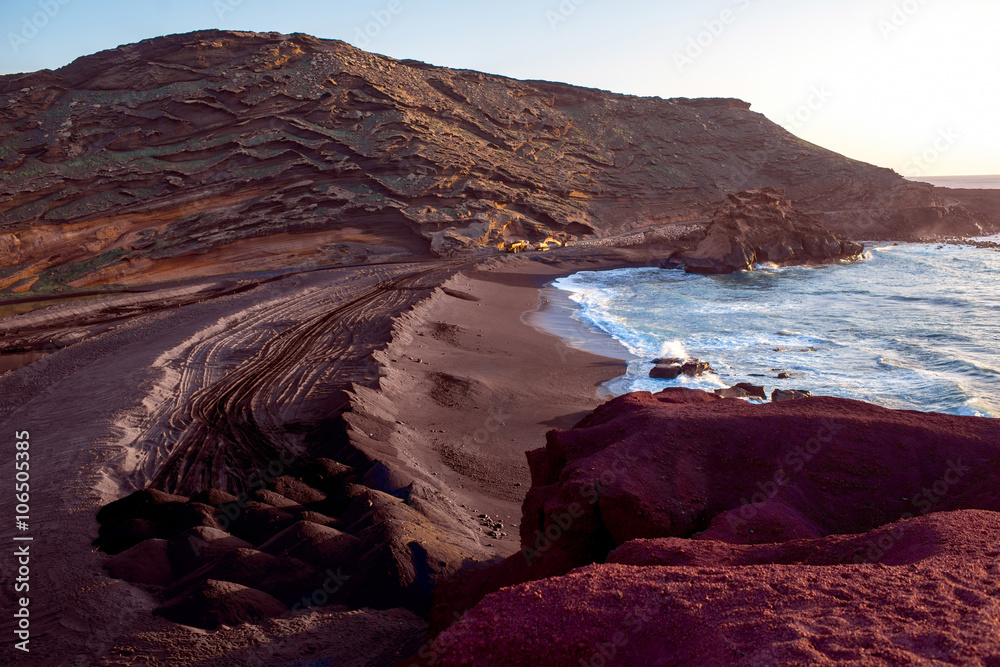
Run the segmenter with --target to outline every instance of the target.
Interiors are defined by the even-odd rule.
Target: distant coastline
[[[905,177],[911,181],[929,183],[937,187],[942,187],[958,189],[1000,189],[1000,175],[977,175],[975,176],[938,176],[916,177]]]

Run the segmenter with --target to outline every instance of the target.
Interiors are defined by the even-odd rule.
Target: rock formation
[[[601,237],[651,225],[705,219],[729,193],[768,186],[782,187],[794,202],[832,229],[867,238],[888,234],[902,239],[942,232],[969,235],[998,222],[993,197],[979,193],[968,209],[964,194],[906,181],[889,170],[851,160],[798,139],[737,100],[640,98],[554,83],[518,80],[372,55],[340,42],[295,35],[207,31],[154,39],[85,57],[57,70],[0,77],[0,289],[17,291],[156,281],[300,265],[349,263],[476,251],[503,241]]]
[[[871,540],[899,531],[882,527],[935,512],[959,510],[988,510],[986,523],[999,527],[1000,497],[994,483],[1000,473],[1000,425],[995,420],[891,410],[847,399],[816,397],[789,402],[754,404],[689,389],[668,389],[655,395],[644,391],[615,398],[583,419],[574,429],[550,431],[545,448],[528,453],[533,485],[523,504],[520,553],[493,567],[461,574],[438,587],[435,621],[442,628],[453,621],[455,612],[471,608],[482,596],[505,587],[564,574],[592,563],[603,563],[615,549],[648,554],[618,562],[665,565],[733,564],[741,553],[750,562],[840,562],[866,550],[869,540],[826,536],[870,533]],[[561,590],[575,590],[582,606],[603,606],[603,584],[587,595],[574,588],[581,575],[562,584],[557,580],[502,593],[504,603],[517,608],[523,592],[539,591],[563,600]],[[617,627],[624,614],[640,609],[645,600],[641,595],[604,618],[591,618],[587,623],[600,635],[602,627]],[[675,576],[658,571],[628,575],[655,587]],[[620,568],[590,569],[594,581],[619,581]],[[909,559],[930,557],[915,543],[908,543]],[[697,592],[714,588],[711,577],[702,582],[687,579]],[[635,547],[633,541],[672,537],[651,547]],[[566,608],[563,619],[569,627],[577,623],[576,612]],[[987,547],[983,545],[970,562],[981,563]],[[711,625],[715,618],[698,613],[696,618]],[[846,600],[862,602],[867,597],[853,593]],[[769,545],[755,550],[732,545]],[[741,586],[726,586],[734,596]],[[488,634],[500,646],[502,637]]]
[[[936,513],[894,523],[864,534],[746,547],[719,542],[672,539],[630,542],[611,554],[608,564],[587,566],[562,577],[515,586],[490,596],[435,641],[442,667],[536,664],[641,666],[667,664],[755,665],[809,665],[833,663],[888,665],[984,662],[1000,652],[1000,638],[992,630],[1000,614],[997,598],[995,545],[1000,536],[1000,513],[964,511]]]
[[[861,245],[844,239],[826,229],[819,221],[794,208],[782,193],[770,188],[729,195],[727,204],[718,210],[703,239],[694,250],[682,254],[680,258],[688,272],[715,274],[751,269],[758,264],[814,264],[857,258],[864,249]]]
[[[690,377],[697,377],[712,371],[710,363],[694,359],[665,358],[653,360],[654,366],[649,373],[650,378],[667,379],[674,379],[683,374]]]
[[[771,395],[771,401],[776,403],[793,400],[797,400],[811,397],[812,393],[805,390],[787,390],[775,389]]]

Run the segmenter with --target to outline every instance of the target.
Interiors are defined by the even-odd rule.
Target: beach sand
[[[240,364],[272,334],[333,307],[379,275],[307,274],[222,298],[136,315],[30,365],[0,376],[0,432],[9,440],[17,430],[31,433],[31,651],[28,664],[279,665],[318,655],[344,665],[387,665],[425,640],[425,622],[410,612],[322,608],[270,621],[208,632],[169,623],[150,614],[159,603],[154,591],[109,578],[101,566],[110,557],[93,551],[90,543],[97,535],[96,510],[102,505],[145,485],[163,453],[142,438],[161,433],[185,398]],[[547,429],[569,427],[600,402],[599,385],[623,372],[623,362],[578,351],[523,323],[522,314],[538,307],[540,285],[576,269],[599,268],[600,262],[553,266],[530,261],[511,261],[457,275],[395,323],[395,341],[374,356],[383,363],[381,384],[414,437],[407,455],[427,473],[443,481],[475,525],[480,513],[502,521],[505,537],[493,539],[484,525],[481,541],[487,556],[505,556],[517,550],[520,503],[530,484],[524,451],[543,446]],[[391,327],[372,324],[380,314],[354,328],[350,350],[376,349]],[[317,360],[326,339],[316,338],[289,372],[295,377],[326,378]],[[326,399],[342,401],[335,382],[309,384],[307,408],[312,411]],[[13,559],[0,560],[3,608],[13,609]],[[13,664],[24,656],[6,641],[0,649],[0,663]],[[349,364],[362,383],[378,366],[359,360]],[[6,457],[0,469],[3,479],[13,479],[13,457]],[[13,526],[3,525],[0,538],[11,544]]]
[[[594,355],[568,346],[559,339],[524,323],[525,316],[539,307],[539,289],[568,270],[531,262],[512,262],[487,271],[467,271],[449,280],[442,290],[401,321],[400,331],[385,353],[386,375],[382,382],[383,392],[394,401],[398,417],[409,429],[426,437],[415,440],[410,454],[419,458],[425,470],[432,470],[454,494],[453,499],[476,520],[482,514],[504,523],[505,538],[487,545],[496,555],[505,556],[518,550],[520,505],[531,483],[525,452],[545,445],[545,433],[552,428],[569,428],[604,401],[599,385],[625,372],[622,360]]]

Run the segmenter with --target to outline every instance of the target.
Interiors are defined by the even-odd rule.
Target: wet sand
[[[503,521],[505,538],[486,542],[496,555],[505,556],[517,551],[520,505],[531,483],[524,452],[544,446],[547,430],[570,427],[603,402],[599,385],[625,372],[622,360],[594,355],[568,346],[559,339],[524,323],[524,315],[538,309],[540,288],[557,277],[573,270],[573,266],[554,268],[532,262],[506,264],[489,271],[467,271],[446,282],[442,290],[403,319],[401,330],[385,354],[384,393],[393,400],[400,420],[422,437],[411,452],[454,493],[454,499],[474,520],[481,514]]]

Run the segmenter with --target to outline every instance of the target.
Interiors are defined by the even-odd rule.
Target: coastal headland
[[[207,31],[152,40],[81,59],[63,69],[0,78],[3,184],[0,188],[0,349],[11,363],[0,379],[0,433],[31,432],[31,651],[40,664],[289,665],[320,659],[342,664],[623,664],[709,653],[724,664],[845,657],[893,663],[1000,651],[990,627],[1000,618],[992,584],[997,430],[992,420],[904,413],[823,397],[761,405],[694,392],[626,396],[607,403],[598,387],[623,371],[623,361],[578,350],[525,323],[544,284],[577,271],[649,265],[723,274],[764,264],[857,262],[866,239],[923,240],[1000,232],[1000,195],[933,188],[802,142],[736,100],[659,100],[398,61],[308,36]],[[13,572],[3,561],[1,600],[14,609]],[[904,600],[904,581],[930,600],[921,606]],[[950,635],[934,625],[942,608],[957,628]],[[14,478],[14,459],[3,459],[0,476]],[[912,502],[927,487],[931,511]]]

